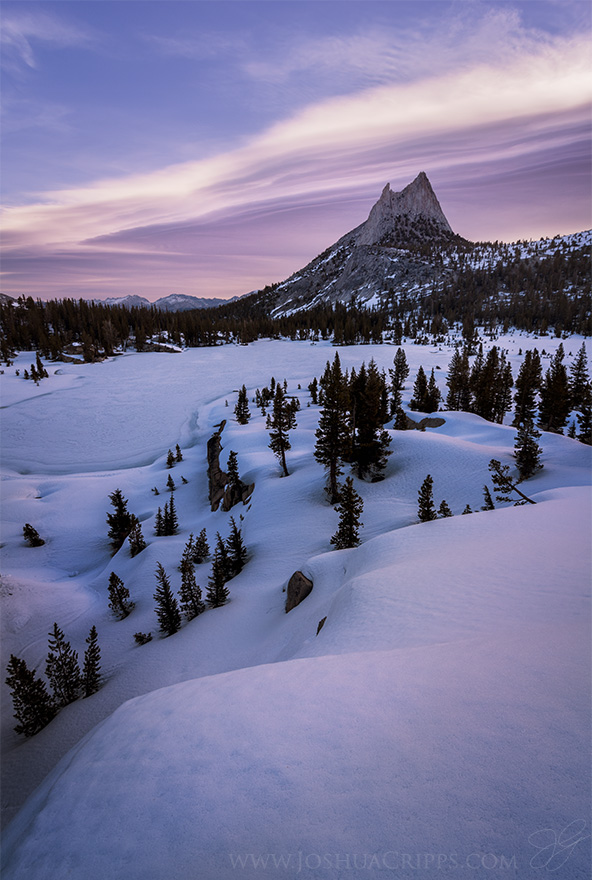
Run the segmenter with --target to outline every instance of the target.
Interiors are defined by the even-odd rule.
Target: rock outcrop
[[[418,422],[415,421],[408,416],[406,416],[407,422],[407,429],[423,430],[426,428],[436,428],[445,424],[445,419],[441,417],[425,417]]]
[[[313,588],[313,582],[300,571],[296,571],[291,577],[287,586],[287,595],[285,609],[287,613],[298,605],[309,595]]]
[[[223,420],[218,427],[218,429],[207,442],[207,450],[209,499],[212,511],[216,511],[224,495],[226,486],[228,479],[228,475],[221,469],[219,461],[219,456],[222,449],[221,434],[226,424],[226,420]]]
[[[226,512],[240,502],[244,504],[248,501],[254,489],[255,484],[247,484],[239,480],[239,485],[228,485],[228,474],[220,468],[219,458],[222,447],[221,436],[227,421],[223,420],[217,427],[218,429],[207,442],[207,450],[209,498],[211,510],[216,512],[221,502],[222,510]]]

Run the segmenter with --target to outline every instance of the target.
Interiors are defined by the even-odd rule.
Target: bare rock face
[[[217,430],[207,442],[208,479],[209,491],[209,499],[212,511],[216,511],[224,495],[227,482],[228,482],[228,475],[220,467],[219,460],[219,456],[222,449],[221,436],[227,420],[223,420]]]
[[[285,609],[287,613],[297,606],[309,595],[313,588],[313,582],[300,571],[296,571],[291,577],[288,583],[287,590],[287,596]]]
[[[407,429],[414,429],[421,430],[427,428],[436,428],[445,424],[445,419],[441,417],[425,417],[418,422],[415,421],[408,416],[407,417]]]
[[[246,505],[254,489],[255,484],[246,484],[240,480],[240,487],[229,485],[225,490],[222,499],[222,510],[226,512],[232,509],[237,504],[241,502]]]

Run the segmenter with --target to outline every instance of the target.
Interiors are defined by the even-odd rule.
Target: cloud
[[[245,234],[250,220],[259,213],[278,218],[282,211],[295,211],[307,203],[327,206],[325,235],[342,234],[350,227],[334,205],[378,193],[384,182],[405,185],[423,168],[439,187],[464,178],[475,180],[536,166],[542,154],[550,168],[550,152],[559,160],[582,162],[581,151],[589,136],[589,47],[586,35],[531,41],[498,58],[474,61],[472,65],[404,82],[382,84],[315,103],[273,125],[238,148],[202,160],[173,165],[151,173],[101,180],[85,187],[42,193],[36,203],[4,209],[5,245],[19,259],[18,272],[25,272],[24,252],[31,259],[37,252],[45,268],[53,253],[63,268],[69,258],[78,276],[83,260],[103,261],[107,274],[109,254],[123,267],[140,268],[142,255],[151,255],[143,277],[167,265],[188,278],[207,263],[208,290],[220,291],[211,269],[213,257],[195,252],[196,235],[203,238],[206,224],[222,233],[224,223],[236,222],[235,235]],[[245,272],[245,284],[227,292],[238,292],[258,284]],[[271,254],[275,231],[272,217],[266,227]],[[458,232],[476,238],[465,216]],[[217,272],[232,272],[221,252]],[[547,196],[539,184],[538,206]],[[303,232],[301,242],[308,247],[311,239]],[[269,269],[286,266],[278,260]],[[492,237],[504,238],[503,228]],[[362,212],[351,225],[365,219]],[[240,264],[234,253],[232,267]],[[233,240],[227,227],[226,242]],[[337,235],[323,240],[328,245]]]
[[[44,11],[37,10],[10,12],[4,14],[0,31],[0,43],[2,50],[2,67],[13,73],[20,73],[24,68],[37,68],[37,60],[34,48],[35,43],[44,43],[56,48],[64,48],[72,46],[86,46],[92,41],[88,31]]]

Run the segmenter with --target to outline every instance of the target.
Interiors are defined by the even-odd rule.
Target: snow
[[[328,880],[390,872],[404,878],[456,872],[462,876],[537,878],[553,867],[562,880],[589,877],[589,721],[590,449],[564,436],[543,434],[544,468],[523,487],[538,504],[459,516],[467,503],[478,511],[492,456],[511,464],[515,430],[465,413],[443,413],[444,426],[424,431],[394,432],[385,481],[354,484],[364,499],[362,546],[351,551],[329,549],[338,516],[325,500],[323,470],[311,457],[319,409],[309,403],[308,384],[335,354],[332,345],[273,341],[168,354],[129,354],[98,364],[48,364],[50,376],[37,387],[14,374],[35,359],[26,352],[1,376],[3,472],[2,664],[14,652],[42,675],[49,631],[56,619],[80,655],[91,624],[97,624],[105,683],[97,694],[69,705],[37,736],[22,742],[13,732],[8,690],[3,684],[3,809],[11,821],[3,835],[4,878],[204,878],[307,877]],[[178,562],[190,531],[228,534],[229,514],[208,510],[204,443],[224,417],[222,465],[231,449],[237,451],[241,477],[256,486],[248,506],[235,508],[251,558],[243,572],[228,584],[232,601],[197,618],[169,639],[158,638],[153,598],[156,562],[162,562],[178,590]],[[289,478],[281,478],[259,410],[244,427],[232,418],[237,389],[245,382],[251,398],[274,375],[302,400],[288,455]],[[111,558],[106,537],[107,495],[119,486],[142,523],[148,547],[133,560],[125,547]],[[417,367],[432,368],[443,391],[451,349],[408,345],[405,350],[412,370],[403,395],[407,407]],[[418,525],[417,492],[427,472],[433,476],[436,505],[445,497],[456,516]],[[181,533],[166,539],[152,536],[155,509],[165,504],[167,475],[173,475]],[[109,572],[120,574],[137,606],[125,621],[115,621],[106,605]],[[392,345],[339,348],[343,369],[375,359],[380,369],[392,366]],[[519,347],[555,352],[560,340],[514,333],[494,341],[507,350],[516,376]],[[284,586],[297,568],[313,579],[314,590],[302,604],[286,615]],[[22,542],[22,523],[31,521],[48,543],[32,550]],[[165,452],[179,442],[185,459],[168,471]],[[153,632],[153,642],[139,648],[132,638],[135,631]],[[583,340],[563,339],[568,364]],[[209,564],[197,566],[198,583],[206,587]]]

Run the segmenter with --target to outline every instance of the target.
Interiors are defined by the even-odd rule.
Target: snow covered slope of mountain
[[[205,298],[182,294],[171,294],[151,302],[145,298],[137,295],[130,295],[123,297],[111,297],[99,302],[103,302],[107,305],[117,305],[129,308],[137,307],[156,308],[165,311],[182,311],[214,307],[235,301],[239,297],[232,297],[229,301],[218,298]]]
[[[362,546],[342,552],[329,549],[338,516],[325,500],[323,470],[312,457],[319,412],[306,388],[336,351],[331,345],[268,341],[251,345],[187,350],[173,359],[156,354],[124,355],[100,364],[58,364],[38,388],[14,374],[32,359],[26,352],[2,375],[3,507],[2,663],[14,652],[43,674],[48,632],[56,619],[80,654],[92,623],[99,629],[104,684],[97,694],[69,705],[34,738],[20,743],[13,732],[6,685],[3,690],[3,806],[9,810],[38,783],[42,783],[3,834],[3,878],[44,880],[48,877],[207,880],[295,877],[341,880],[381,872],[403,877],[452,875],[535,880],[550,871],[564,880],[579,880],[589,875],[589,725],[590,449],[567,437],[543,434],[543,469],[523,486],[537,504],[458,516],[467,503],[478,512],[492,456],[511,465],[515,430],[465,413],[442,413],[446,423],[434,430],[391,432],[393,451],[382,483],[354,483],[364,500]],[[256,485],[250,504],[233,509],[251,556],[245,569],[229,583],[230,604],[201,615],[168,639],[158,639],[153,597],[157,561],[179,589],[178,563],[190,532],[228,533],[229,514],[208,509],[205,441],[224,418],[222,465],[235,449],[242,478]],[[288,455],[289,477],[281,478],[261,413],[252,404],[249,424],[239,426],[231,415],[237,389],[245,382],[251,398],[274,374],[302,402]],[[149,547],[132,559],[126,546],[111,558],[106,535],[107,494],[120,487],[141,522]],[[407,408],[418,364],[434,372],[443,390],[452,349],[406,346],[411,371],[402,400]],[[154,538],[152,524],[170,474],[177,484],[178,536]],[[434,479],[435,500],[447,499],[455,517],[417,524],[417,490],[428,472]],[[137,604],[129,618],[117,622],[106,607],[109,572],[119,573]],[[344,370],[374,357],[380,369],[392,366],[393,346],[340,347]],[[513,334],[499,339],[516,371],[519,349],[545,348],[544,364],[561,340]],[[283,587],[297,568],[313,580],[313,592],[287,615]],[[33,522],[48,543],[32,549],[22,543],[22,522]],[[184,461],[167,470],[166,451],[180,442]],[[581,339],[563,339],[567,361],[579,350]],[[154,640],[139,648],[132,635],[152,631]],[[210,565],[198,566],[198,581],[205,589]]]

